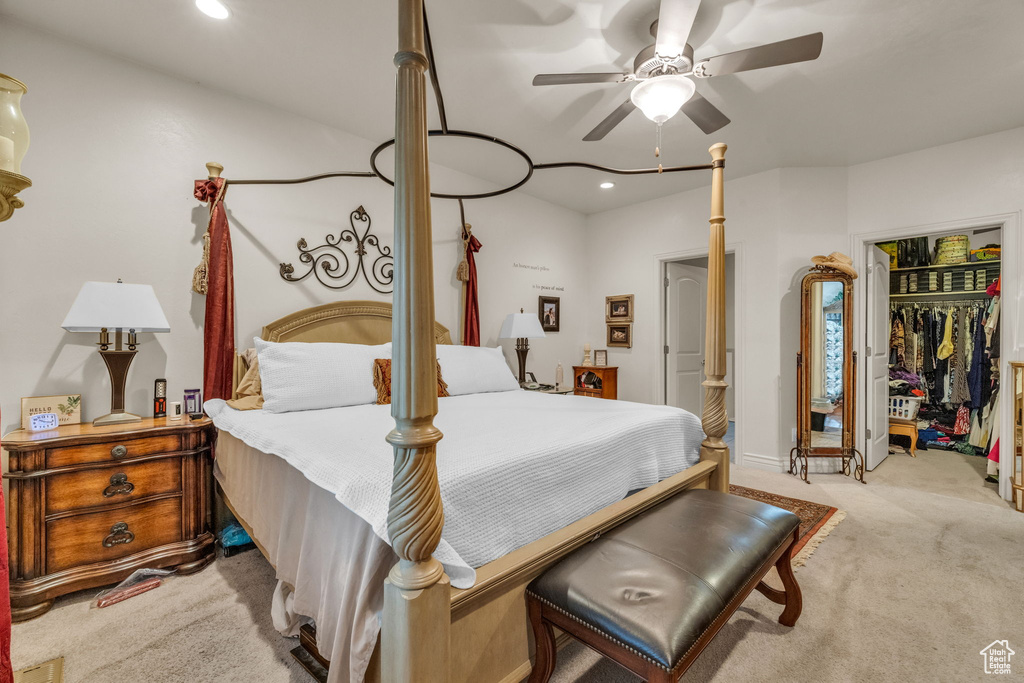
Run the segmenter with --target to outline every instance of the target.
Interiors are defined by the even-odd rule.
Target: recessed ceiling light
[[[196,7],[209,17],[217,19],[225,19],[229,17],[229,12],[226,6],[218,0],[195,0]]]
[[[605,189],[610,189],[614,187],[615,183],[607,181],[600,184],[600,188]]]

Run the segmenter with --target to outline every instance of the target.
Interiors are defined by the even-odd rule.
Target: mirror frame
[[[801,280],[801,332],[800,351],[797,356],[797,446],[790,452],[790,473],[795,474],[808,482],[808,457],[842,458],[842,472],[848,476],[852,472],[857,480],[864,482],[864,463],[855,446],[856,384],[857,355],[853,348],[853,275],[824,265],[816,265]],[[843,379],[843,410],[842,445],[838,447],[824,446],[813,447],[811,443],[811,376],[808,360],[811,356],[811,291],[814,283],[843,282],[843,350],[844,356]]]

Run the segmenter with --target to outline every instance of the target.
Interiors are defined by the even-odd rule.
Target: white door
[[[866,390],[865,395],[865,458],[867,469],[871,470],[878,466],[888,455],[888,367],[890,332],[889,299],[889,255],[877,247],[871,245],[868,249],[868,268],[866,306],[867,313],[865,361]]]
[[[667,404],[684,409],[696,415],[701,415],[703,392],[701,384],[703,380],[705,313],[707,281],[707,269],[678,263],[666,263],[666,340]]]

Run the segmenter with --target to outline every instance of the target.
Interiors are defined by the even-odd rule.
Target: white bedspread
[[[455,588],[472,587],[476,568],[625,497],[629,491],[649,486],[696,463],[703,433],[697,416],[671,407],[520,391],[441,398],[435,423],[445,436],[438,445],[438,471],[446,522],[435,557],[442,562]],[[230,409],[222,400],[211,400],[204,407],[216,425],[252,447],[283,458],[316,485],[332,493],[338,501],[368,522],[379,537],[388,541],[386,525],[394,452],[384,438],[394,425],[388,405],[367,405],[280,414]]]

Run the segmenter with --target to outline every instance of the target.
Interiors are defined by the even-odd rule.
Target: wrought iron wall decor
[[[394,260],[391,248],[380,244],[379,236],[371,233],[372,221],[362,205],[349,215],[350,228],[342,229],[337,236],[326,234],[325,243],[310,248],[304,237],[297,242],[301,262],[309,265],[309,269],[301,275],[295,277],[295,270],[291,263],[280,263],[280,276],[291,283],[301,281],[312,274],[326,287],[339,290],[353,285],[361,272],[368,285],[378,293],[387,294],[392,292]],[[347,249],[348,244],[353,247],[351,258]],[[370,248],[374,249],[376,253],[370,253]]]

